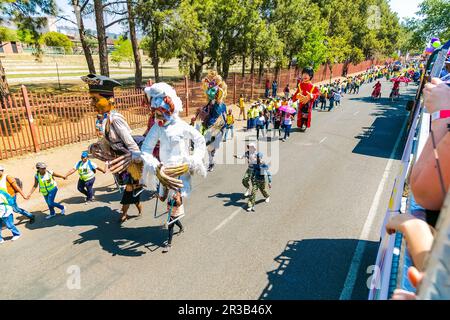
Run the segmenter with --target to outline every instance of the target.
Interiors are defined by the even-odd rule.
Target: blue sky
[[[418,5],[423,1],[421,0],[390,0],[390,4],[392,9],[396,12],[400,18],[410,17],[414,16],[418,9]],[[70,17],[75,20],[73,12],[72,6],[68,5],[66,0],[56,0],[57,5],[64,13]],[[108,29],[109,32],[118,33],[122,33],[122,27],[119,25],[115,25]],[[95,22],[91,19],[86,19],[85,24],[87,28],[95,30]],[[61,21],[57,25],[68,25],[72,26],[69,22]]]
[[[400,18],[411,17],[415,15],[415,14],[418,10],[418,5],[423,1],[421,0],[390,0],[390,5],[393,11],[397,12],[397,13]]]

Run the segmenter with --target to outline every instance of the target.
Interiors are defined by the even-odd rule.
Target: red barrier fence
[[[96,138],[95,122],[97,113],[90,104],[88,93],[70,96],[39,94],[28,92],[26,87],[22,86],[21,92],[12,94],[2,101],[0,108],[0,159],[4,159],[68,144]],[[243,77],[237,73],[231,73],[227,80],[228,88],[228,93],[225,101],[228,105],[236,103],[242,93],[247,101],[264,97],[266,78],[271,84],[276,75],[272,73],[265,73],[261,78],[257,75],[253,76],[247,74]],[[143,89],[125,89],[116,91],[115,98],[117,108],[126,118],[131,128],[144,127],[148,120],[148,109],[143,103]],[[196,109],[205,104],[205,98],[201,83],[192,82],[186,78],[182,81],[172,84],[183,102],[184,108],[183,115],[188,116],[195,113]],[[289,82],[291,90],[295,87],[298,75],[295,69],[280,70],[277,76],[278,92],[281,95],[284,88]],[[323,66],[316,72],[314,83],[329,80],[331,76],[335,77],[341,75],[344,67],[341,63],[333,66],[332,74],[327,66]],[[364,71],[372,65],[372,61],[366,61],[358,65],[349,65],[348,74]]]

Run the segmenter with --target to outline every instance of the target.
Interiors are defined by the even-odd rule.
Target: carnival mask
[[[164,97],[156,97],[151,99],[151,107],[155,112],[155,116],[159,126],[165,126],[171,123],[173,119],[173,112],[174,108],[173,108],[168,100],[168,97],[162,98]]]
[[[212,101],[210,100],[215,100],[219,89],[218,88],[217,86],[213,86],[215,87],[210,87],[206,90],[206,94],[207,94],[209,100]]]

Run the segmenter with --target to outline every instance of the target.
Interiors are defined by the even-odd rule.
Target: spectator
[[[329,112],[334,108],[335,100],[335,93],[334,89],[331,89],[329,95],[329,105],[328,112]]]
[[[288,83],[284,89],[284,95],[286,99],[289,99],[290,94],[290,90],[289,85]]]
[[[77,162],[73,168],[66,173],[65,178],[66,179],[78,170],[79,178],[77,186],[78,191],[86,196],[86,203],[94,201],[94,191],[93,187],[95,182],[95,176],[97,170],[105,174],[106,172],[106,164],[104,169],[100,168],[95,163],[88,159],[88,152],[84,151],[81,155],[81,160]]]
[[[282,140],[284,143],[289,136],[290,138],[290,133],[292,125],[292,122],[294,118],[294,116],[286,112],[283,119],[283,123],[284,133],[285,131],[284,137]]]
[[[233,140],[234,136],[234,131],[233,133],[234,125],[234,117],[230,108],[226,117],[226,130],[224,136],[224,143],[227,139],[228,131],[231,130],[231,137]]]
[[[419,205],[429,210],[441,210],[446,192],[448,192],[450,180],[450,132],[448,126],[450,123],[450,117],[444,118],[446,113],[442,113],[441,119],[434,120],[431,125],[431,133],[419,158],[412,170],[411,179],[411,188],[414,195],[415,199]],[[439,112],[449,108],[450,94],[450,89],[447,84],[439,79],[435,78],[424,87],[424,104],[429,112],[434,116],[439,116]],[[436,165],[436,161],[433,149],[433,134],[435,142],[437,154],[439,155],[439,159],[443,182],[442,186]]]
[[[265,86],[265,97],[268,98],[269,98],[270,92],[270,83],[269,79],[266,79]]]
[[[0,189],[6,190],[10,197],[11,197],[11,201],[10,206],[12,207],[13,211],[29,218],[31,225],[35,220],[35,216],[31,214],[27,211],[19,207],[17,203],[17,194],[21,195],[23,199],[26,199],[26,195],[22,191],[21,181],[11,176],[4,174],[4,167],[0,165]]]
[[[280,137],[281,139],[282,119],[283,119],[281,110],[277,109],[275,112],[273,119],[274,119],[274,130],[273,137],[275,137],[277,130],[278,132],[278,137]]]
[[[61,210],[60,215],[63,216],[65,215],[65,207],[59,203],[55,202],[55,200],[58,190],[57,184],[54,178],[60,178],[66,180],[65,176],[56,173],[48,169],[46,164],[42,162],[37,162],[36,167],[35,182],[33,187],[25,199],[29,199],[34,192],[38,187],[40,192],[43,196],[48,206],[51,214],[47,216],[46,219],[52,218],[56,216],[55,207]]]
[[[429,225],[424,221],[409,214],[397,214],[391,218],[386,225],[386,230],[388,234],[392,234],[396,232],[402,233],[408,248],[408,251],[416,268],[421,271],[424,269],[426,258],[433,244],[433,234]]]
[[[10,204],[12,200],[10,195],[8,194],[7,190],[0,187],[0,244],[5,243],[1,235],[2,227],[2,223],[12,232],[13,236],[11,240],[14,241],[20,238],[20,233],[14,224],[13,212],[13,208]]]
[[[244,122],[246,120],[245,111],[245,105],[244,96],[245,95],[241,94],[239,100],[239,110],[240,108],[239,119],[237,120],[241,120],[241,114],[243,117]]]
[[[327,94],[326,96],[325,90],[322,90],[319,98],[321,105],[321,110],[325,110],[326,104],[326,98]]]
[[[265,109],[264,109],[263,113],[265,120],[265,128],[267,135],[269,130],[269,125],[271,121],[270,114],[267,108]]]
[[[264,133],[265,121],[266,123],[265,118],[262,112],[261,113],[260,111],[259,116],[256,121],[257,139],[258,141],[259,139],[259,134],[261,130],[263,137],[266,135]]]
[[[341,103],[341,94],[340,90],[337,90],[334,95],[335,105],[337,106],[339,105],[340,107]]]
[[[97,136],[100,138],[103,137],[103,123],[105,119],[105,116],[101,114],[97,114],[97,118],[95,124]]]
[[[272,95],[273,97],[277,97],[277,92],[278,84],[276,80],[273,80],[272,85]]]

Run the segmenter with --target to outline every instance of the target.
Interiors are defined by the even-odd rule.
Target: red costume
[[[373,87],[374,89],[372,93],[372,97],[374,98],[378,98],[380,96],[381,92],[381,90],[382,86],[380,82],[377,82],[375,86]]]
[[[320,95],[319,89],[309,81],[307,82],[300,82],[296,91],[292,98],[293,102],[299,101],[299,104],[297,120],[297,126],[302,129],[305,120],[306,120],[306,127],[310,128],[311,124],[312,114],[312,108],[315,101]],[[302,103],[302,97],[309,97],[309,101],[305,103]],[[307,120],[304,119],[302,114],[307,114],[308,114]]]

